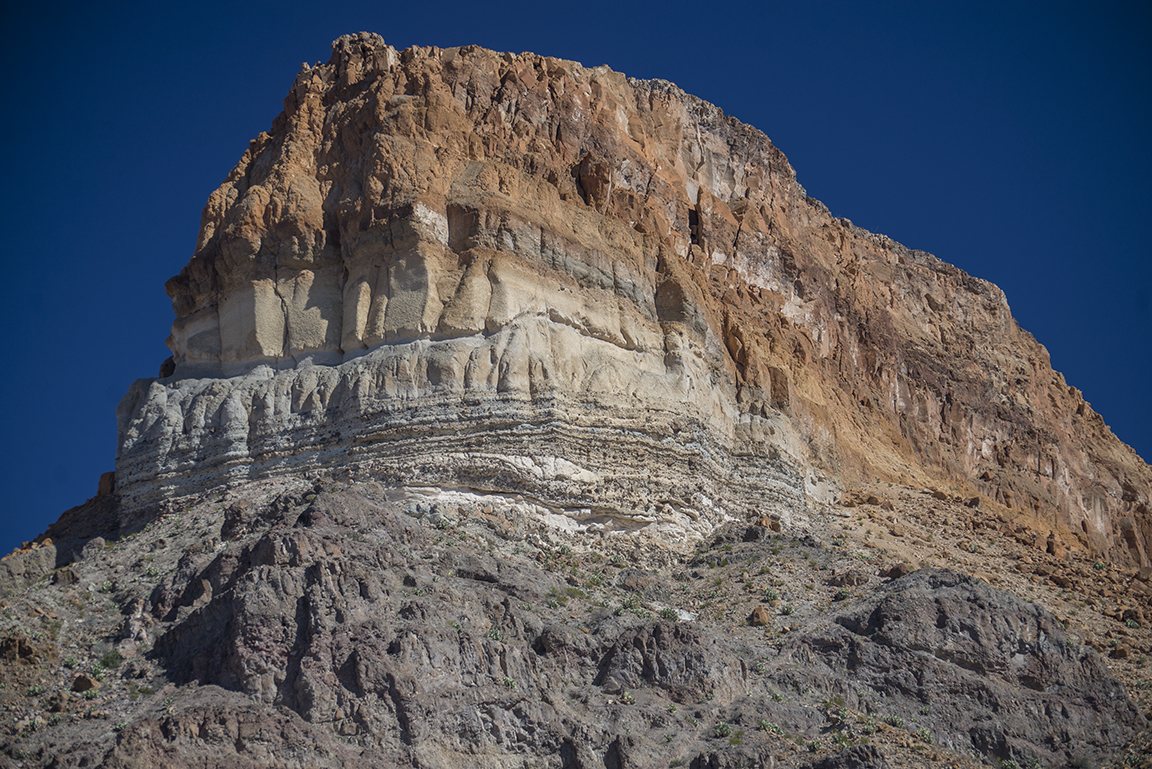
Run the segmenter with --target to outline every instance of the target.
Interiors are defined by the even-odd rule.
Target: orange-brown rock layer
[[[308,435],[330,464],[340,443],[369,442],[381,413],[434,399],[473,404],[515,397],[521,417],[558,402],[572,406],[548,413],[569,426],[587,426],[607,399],[624,397],[637,408],[612,413],[644,433],[647,411],[665,414],[644,461],[660,463],[659,446],[685,446],[688,424],[711,433],[731,461],[780,454],[787,476],[804,479],[799,504],[823,499],[821,488],[883,478],[950,489],[1035,515],[1111,559],[1148,565],[1152,550],[1152,471],[1052,369],[1046,350],[1015,323],[1001,290],[933,257],[852,225],[806,195],[784,155],[762,134],[664,81],[636,81],[609,70],[528,54],[500,54],[474,47],[393,49],[377,36],[362,34],[337,40],[329,63],[301,70],[270,132],[259,135],[205,207],[196,254],[167,287],[177,315],[169,342],[177,365],[173,376],[137,384],[122,403],[118,491],[170,488],[193,466],[251,466],[288,450],[248,439],[257,434]],[[567,487],[605,483],[587,457],[562,456]],[[332,424],[339,410],[342,428],[321,440],[318,414]],[[448,409],[437,425],[448,434],[459,411]]]

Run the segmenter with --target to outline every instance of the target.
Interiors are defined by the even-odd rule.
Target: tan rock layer
[[[1152,546],[1152,471],[1052,369],[1046,350],[1015,324],[1001,290],[932,257],[856,227],[805,195],[785,157],[763,134],[663,81],[635,81],[612,71],[529,54],[499,54],[474,47],[391,49],[377,35],[339,38],[328,64],[302,68],[271,131],[260,135],[207,203],[195,256],[167,286],[177,315],[169,342],[177,364],[174,377],[138,385],[122,405],[118,488],[145,496],[161,476],[169,485],[191,457],[214,457],[229,466],[268,464],[277,450],[235,441],[223,445],[207,424],[228,415],[260,432],[275,424],[234,376],[262,366],[280,386],[308,390],[308,363],[331,367],[336,378],[371,389],[361,357],[423,343],[430,359],[384,354],[391,366],[416,372],[398,402],[485,400],[512,391],[539,414],[548,398],[595,405],[611,394],[631,393],[641,413],[679,398],[678,415],[731,457],[755,455],[787,475],[852,483],[883,478],[977,493],[1077,533],[1103,556],[1147,565]],[[595,425],[597,411],[573,407],[563,419]],[[331,440],[332,446],[363,437],[355,429]],[[365,414],[338,411],[325,418],[355,421]],[[568,490],[559,501],[584,499],[589,490]],[[644,418],[617,413],[644,433]],[[439,412],[449,433],[454,406]],[[287,412],[310,411],[304,395]]]

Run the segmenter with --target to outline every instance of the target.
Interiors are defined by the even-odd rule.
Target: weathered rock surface
[[[953,485],[1080,534],[1081,544],[1115,560],[1147,565],[1152,542],[1152,472],[1050,367],[1046,350],[1016,325],[998,288],[834,216],[804,192],[782,153],[763,134],[663,81],[635,81],[611,71],[529,54],[499,54],[474,47],[393,49],[373,34],[338,39],[328,64],[302,68],[271,131],[259,136],[206,206],[194,259],[167,285],[177,316],[169,341],[176,365],[168,377],[137,382],[121,404],[117,491],[135,504],[266,474],[356,464],[397,484],[453,485],[529,494],[575,518],[634,528],[659,523],[693,537],[706,532],[726,515],[764,506],[791,517],[865,478]]]
[[[801,683],[836,691],[854,706],[862,691],[882,697],[889,714],[907,721],[926,711],[939,718],[934,741],[958,750],[972,749],[1023,765],[1032,760],[1057,767],[1078,757],[1106,758],[1126,739],[1130,725],[1114,732],[1116,724],[1139,724],[1142,717],[1117,681],[1109,681],[1102,659],[1091,649],[1069,641],[1055,618],[1040,606],[1015,599],[977,579],[942,570],[923,570],[898,578],[871,600],[785,647],[782,656],[799,664],[797,672],[785,675]]]
[[[1057,766],[1112,756],[1147,723],[1094,651],[1070,641],[1047,610],[949,570],[918,570],[859,597],[812,601],[801,582],[858,560],[850,553],[822,546],[812,533],[746,541],[723,532],[688,563],[652,564],[660,548],[633,551],[635,538],[559,535],[509,500],[450,507],[445,497],[422,498],[370,482],[241,485],[226,499],[186,500],[184,514],[167,514],[136,534],[94,540],[71,565],[80,582],[31,587],[14,607],[36,606],[57,624],[59,642],[20,636],[0,645],[0,702],[19,715],[17,692],[53,703],[43,715],[27,715],[0,748],[57,767],[327,766],[548,767],[654,766],[905,767],[932,765],[974,766],[966,756]],[[771,584],[788,603],[780,633],[747,626],[747,608]],[[130,638],[134,653],[108,658]]]

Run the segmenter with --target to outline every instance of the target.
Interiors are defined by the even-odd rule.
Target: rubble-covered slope
[[[874,502],[814,514],[804,528],[787,529],[775,518],[728,524],[684,559],[623,533],[591,537],[550,527],[533,503],[494,495],[483,501],[448,492],[388,489],[372,481],[282,478],[239,484],[227,493],[174,500],[147,522],[114,529],[94,515],[66,520],[53,527],[54,543],[7,558],[9,564],[44,550],[68,565],[41,573],[30,585],[6,578],[1,621],[0,704],[8,715],[0,731],[0,750],[23,766],[435,767],[770,766],[804,768],[974,766],[1013,760],[1017,766],[1135,766],[1152,759],[1135,740],[1152,712],[1147,656],[1152,646],[1145,615],[1132,628],[1093,609],[1102,591],[1078,584],[1066,594],[1033,577],[1031,562],[1051,572],[1061,560],[1002,536],[983,535],[988,553],[972,553],[967,522],[978,520],[969,507],[897,486],[871,495]],[[911,528],[939,520],[933,539],[878,531],[890,515]],[[1147,605],[1148,575],[1131,581],[1127,602]],[[962,574],[983,562],[990,569],[978,578]]]

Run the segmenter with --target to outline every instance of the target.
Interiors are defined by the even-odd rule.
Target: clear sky
[[[2,193],[4,282],[0,439],[0,551],[7,552],[95,493],[99,474],[115,467],[115,406],[134,378],[156,376],[173,315],[162,285],[192,256],[202,206],[258,132],[269,128],[302,62],[326,62],[331,41],[343,33],[373,30],[394,46],[478,44],[496,50],[529,51],[612,68],[639,78],[663,77],[764,131],[790,159],[802,184],[837,215],[950,262],[1003,288],[1017,320],[1049,349],[1054,365],[1145,459],[1152,457],[1152,264],[1148,226],[1152,216],[1152,7],[1148,3],[1084,2],[690,2],[343,2],[330,4],[287,0],[273,3],[5,3],[0,11],[5,102],[0,128],[10,168]]]

